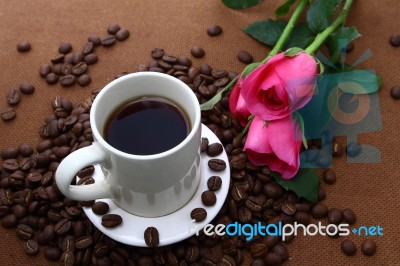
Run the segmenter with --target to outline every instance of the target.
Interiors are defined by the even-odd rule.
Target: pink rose
[[[316,60],[310,55],[304,52],[302,52],[297,55],[292,57],[286,56],[282,52],[270,58],[265,64],[259,66],[243,79],[242,84],[241,95],[246,103],[245,105],[250,113],[263,119],[269,121],[286,117],[303,106],[310,101],[319,69]]]
[[[247,124],[250,114],[247,108],[246,103],[240,93],[241,89],[242,80],[240,76],[239,76],[237,81],[231,92],[230,98],[229,101],[229,105],[230,111],[233,115],[239,121],[242,126],[244,126]]]
[[[265,126],[265,120],[257,116],[255,116],[250,126],[244,148],[250,161],[257,166],[268,165],[272,171],[275,171],[281,174],[282,178],[289,179],[294,177],[298,171],[300,164],[300,159],[299,154],[302,143],[301,130],[299,124],[289,116],[278,120],[272,120]]]

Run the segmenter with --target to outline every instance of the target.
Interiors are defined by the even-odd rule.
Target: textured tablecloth
[[[242,29],[251,22],[268,17],[274,18],[273,11],[282,1],[266,1],[261,5],[245,10],[230,10],[217,0],[180,1],[176,0],[130,1],[126,0],[114,1],[76,1],[24,0],[12,1],[0,0],[0,109],[6,107],[5,92],[25,81],[32,83],[36,88],[34,95],[24,95],[17,109],[17,118],[9,123],[0,122],[0,149],[25,143],[35,146],[39,142],[38,131],[44,120],[51,112],[50,101],[57,95],[62,95],[76,103],[90,95],[91,90],[102,87],[114,78],[118,73],[135,70],[139,64],[150,62],[150,48],[163,47],[167,54],[178,56],[190,56],[190,49],[194,44],[203,47],[207,55],[201,59],[193,59],[194,66],[206,62],[213,67],[239,71],[245,66],[236,59],[237,52],[243,48],[248,51],[259,61],[269,52],[267,48],[245,34]],[[379,98],[383,127],[382,131],[362,134],[358,138],[360,143],[375,146],[381,151],[382,159],[379,164],[347,164],[345,157],[334,160],[334,166],[338,179],[335,185],[322,184],[327,193],[326,205],[343,209],[348,206],[357,213],[357,225],[379,225],[384,228],[384,237],[374,237],[378,247],[376,255],[372,257],[363,256],[359,248],[364,237],[350,236],[359,249],[354,257],[346,257],[339,248],[342,238],[314,237],[297,237],[288,247],[290,254],[288,265],[400,265],[398,231],[398,224],[400,195],[398,191],[400,166],[399,161],[400,146],[398,139],[400,124],[400,102],[390,98],[390,87],[399,83],[400,49],[391,47],[388,42],[390,35],[400,32],[399,10],[400,2],[396,0],[357,0],[353,6],[346,25],[355,25],[363,36],[355,42],[356,49],[347,57],[348,62],[353,62],[369,48],[374,55],[360,66],[373,69],[383,78],[383,84],[379,93]],[[55,56],[60,43],[64,41],[71,42],[76,49],[81,49],[90,34],[104,35],[110,23],[117,23],[131,32],[130,38],[108,49],[100,48],[96,50],[100,61],[89,69],[93,82],[85,89],[78,86],[63,89],[60,85],[50,86],[38,75],[39,66]],[[22,250],[22,241],[15,236],[15,229],[0,228],[0,265],[53,265],[44,259],[43,253],[35,257],[28,257]],[[207,36],[206,28],[216,23],[224,29],[223,35],[214,38]],[[32,51],[23,54],[16,51],[16,44],[22,40],[28,40],[32,45]]]

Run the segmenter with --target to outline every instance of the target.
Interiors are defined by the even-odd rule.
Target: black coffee
[[[176,146],[186,138],[190,130],[189,122],[185,114],[177,105],[170,101],[163,98],[155,97],[144,97],[130,102],[126,103],[119,107],[111,114],[106,123],[104,133],[105,140],[111,145],[117,149],[124,152],[137,155],[148,155],[160,153],[168,150]]]

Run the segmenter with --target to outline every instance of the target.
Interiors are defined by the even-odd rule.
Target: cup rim
[[[96,142],[118,156],[123,157],[130,159],[141,160],[148,160],[157,159],[168,156],[176,152],[181,149],[196,135],[197,131],[200,127],[201,115],[200,105],[196,96],[189,86],[182,81],[176,78],[166,74],[157,72],[148,71],[144,72],[137,72],[128,74],[116,79],[105,85],[97,95],[94,101],[93,101],[90,113],[90,122],[92,133],[94,136],[94,142]],[[95,115],[101,99],[104,95],[118,83],[127,79],[138,77],[161,77],[172,81],[177,83],[181,86],[186,88],[188,92],[193,103],[195,103],[195,118],[193,122],[193,126],[190,132],[183,141],[174,147],[166,151],[159,153],[147,155],[137,155],[124,152],[117,149],[110,145],[103,137],[100,133],[95,123]]]

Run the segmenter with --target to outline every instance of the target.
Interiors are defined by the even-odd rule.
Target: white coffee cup
[[[195,193],[199,183],[200,177],[201,116],[199,103],[195,95],[189,87],[181,81],[165,74],[153,72],[139,72],[126,75],[115,80],[104,87],[96,97],[91,108],[90,121],[94,141],[91,146],[79,149],[67,156],[60,164],[55,175],[55,179],[58,187],[63,194],[70,199],[82,201],[105,198],[112,198],[119,207],[132,214],[147,217],[158,217],[174,212],[186,204]],[[154,96],[168,99],[181,107],[187,115],[191,129],[189,134],[181,143],[169,150],[157,154],[147,155],[134,155],[123,152],[111,146],[103,137],[104,128],[108,118],[113,111],[123,103],[145,96]],[[70,185],[79,170],[87,166],[95,164],[100,164],[104,174],[104,180],[88,185]]]

